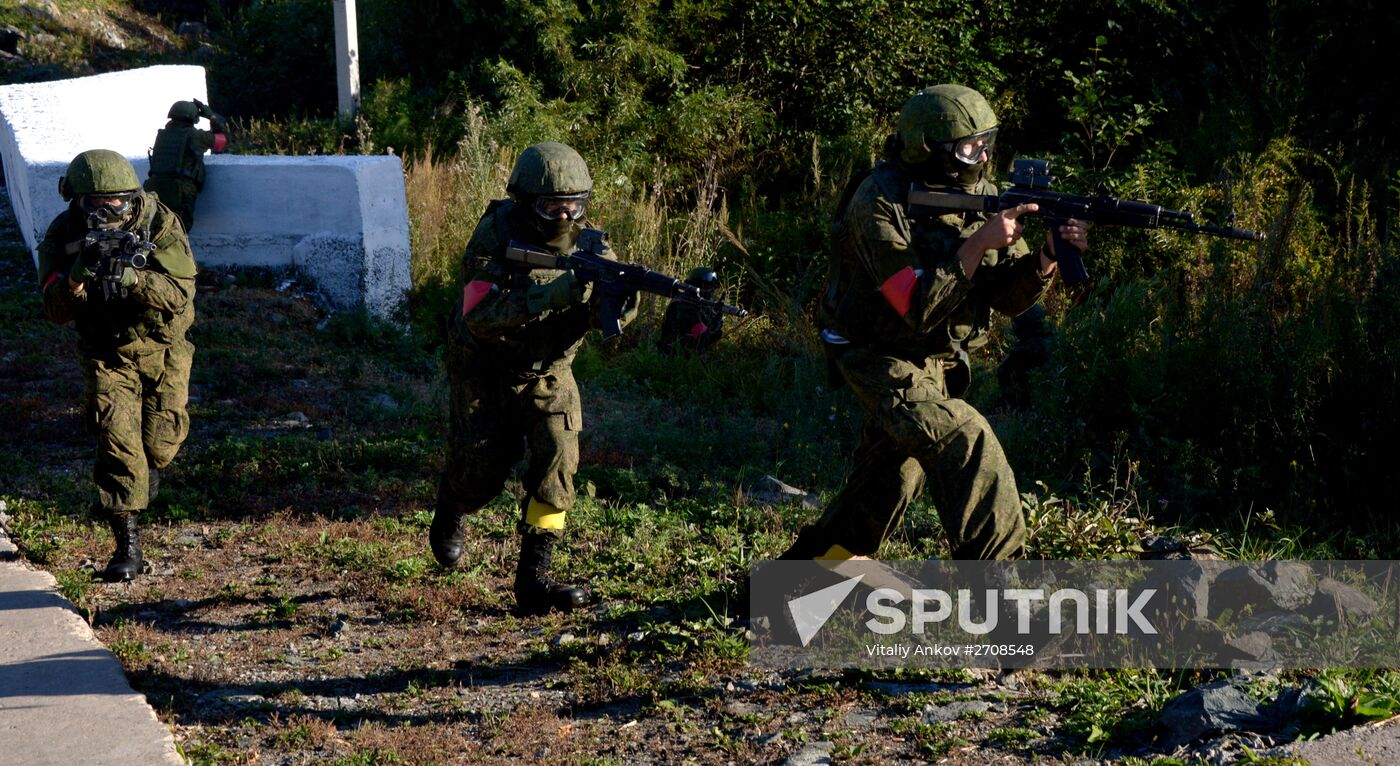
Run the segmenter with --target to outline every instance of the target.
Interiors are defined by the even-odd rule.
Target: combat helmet
[[[944,153],[950,154],[964,165],[976,165],[984,151],[990,153],[998,125],[996,116],[987,100],[977,91],[960,85],[944,84],[923,89],[907,101],[901,111],[897,134],[900,145],[900,159],[908,166],[919,166]]]
[[[719,279],[717,274],[713,269],[706,267],[696,267],[689,272],[686,281],[687,283],[700,289],[701,292],[708,295],[718,288],[719,284]]]
[[[177,101],[171,106],[167,116],[168,119],[184,121],[194,124],[199,118],[199,109],[197,104],[191,101]]]
[[[519,156],[508,180],[506,191],[523,203],[531,206],[539,217],[553,221],[564,215],[570,221],[582,219],[593,185],[586,162],[573,148],[559,142],[544,142],[527,147]]]
[[[131,163],[118,152],[104,149],[95,149],[82,152],[69,163],[64,176],[59,179],[59,193],[65,201],[75,201],[88,216],[98,215],[102,222],[108,224],[125,219],[130,212],[132,200],[142,186]],[[116,204],[91,205],[90,198],[116,199]]]

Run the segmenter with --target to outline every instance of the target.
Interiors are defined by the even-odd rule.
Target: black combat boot
[[[802,529],[791,546],[778,557],[779,560],[812,560],[826,553],[831,547],[831,543],[823,539],[821,532],[815,526],[807,526]]]
[[[115,539],[115,551],[105,570],[101,574],[101,578],[109,582],[119,582],[133,580],[141,571],[144,563],[138,540],[138,512],[132,512],[126,515],[109,517],[109,524]]]
[[[517,604],[517,613],[525,616],[545,614],[551,610],[570,611],[586,604],[590,598],[588,592],[580,587],[558,582],[549,573],[556,538],[552,534],[529,531],[524,531],[514,587]]]
[[[442,567],[453,567],[461,557],[463,551],[464,533],[462,522],[468,511],[456,503],[450,501],[440,480],[434,516],[430,528],[430,546],[435,559]]]

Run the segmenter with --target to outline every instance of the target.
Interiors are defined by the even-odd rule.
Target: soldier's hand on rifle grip
[[[100,255],[99,249],[93,245],[84,248],[74,260],[69,271],[69,277],[72,282],[82,284],[93,280],[97,275],[96,271]]]
[[[1075,219],[1069,219],[1057,225],[1053,224],[1047,234],[1045,249],[1040,252],[1042,273],[1048,275],[1053,271],[1060,259],[1069,257],[1056,249],[1061,246],[1070,246],[1081,254],[1088,250],[1088,232],[1089,224]],[[1076,274],[1083,271],[1082,262],[1075,270]]]
[[[1021,239],[1023,235],[1023,225],[1017,220],[1020,215],[1037,212],[1040,208],[1036,203],[1026,203],[1001,211],[992,217],[960,246],[957,254],[962,263],[965,275],[971,279],[987,250],[998,250],[1010,246]]]

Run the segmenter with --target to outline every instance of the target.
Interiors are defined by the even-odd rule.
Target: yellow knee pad
[[[837,562],[849,560],[858,557],[842,546],[838,544],[830,547],[826,552],[815,559],[817,561],[830,561]]]
[[[529,501],[525,514],[525,522],[528,526],[545,530],[563,530],[565,523],[566,511],[532,497]]]

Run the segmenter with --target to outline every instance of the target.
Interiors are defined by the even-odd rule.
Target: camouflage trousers
[[[128,354],[117,352],[106,358],[82,357],[81,364],[85,384],[84,415],[88,428],[97,438],[94,478],[98,493],[98,507],[108,513],[121,516],[147,508],[151,469],[163,469],[171,463],[189,433],[188,386],[195,347],[183,337],[168,347]]]
[[[191,230],[194,219],[195,207],[199,192],[194,180],[186,178],[159,176],[148,177],[143,187],[146,191],[155,193],[161,202],[178,215],[187,233]]]
[[[1013,472],[989,424],[974,408],[962,400],[948,398],[940,359],[911,362],[855,346],[833,351],[836,368],[858,399],[864,418],[863,432],[846,483],[815,524],[802,531],[797,545],[808,559],[822,554],[835,544],[855,555],[873,556],[883,541],[897,528],[909,503],[926,490],[937,510],[955,559],[1006,559],[1020,556],[1026,532]]]
[[[571,369],[572,357],[566,357],[538,371],[517,372],[500,369],[499,365],[449,344],[446,360],[450,383],[450,420],[446,465],[440,480],[438,504],[460,514],[475,512],[501,493],[516,464],[528,455],[521,525],[531,497],[562,512],[572,508],[577,498],[573,480],[579,464],[578,436],[582,426],[581,398]]]

